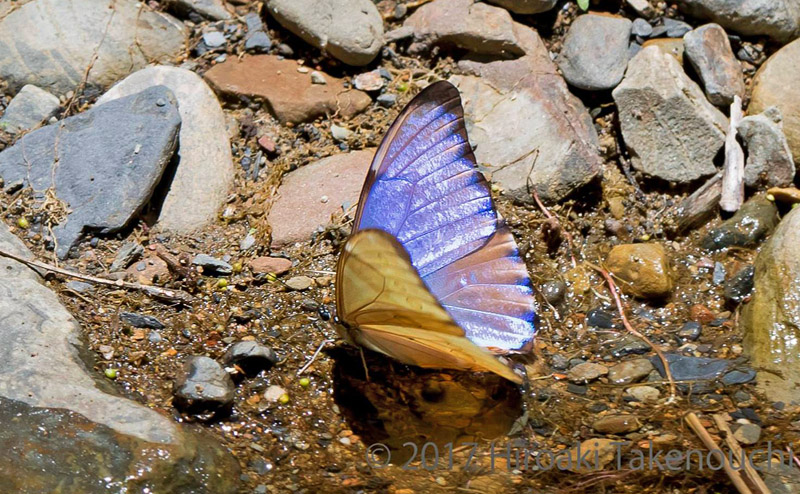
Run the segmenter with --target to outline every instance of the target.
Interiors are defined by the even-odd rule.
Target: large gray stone
[[[91,369],[93,364],[83,343],[81,327],[61,304],[56,295],[42,284],[37,274],[20,263],[0,257],[0,386],[0,420],[4,425],[0,431],[0,477],[4,492],[55,492],[108,493],[110,488],[140,492],[147,487],[153,492],[236,492],[239,463],[221,446],[207,437],[175,424],[171,419],[133,401],[114,394],[107,382],[100,381]],[[0,224],[0,249],[28,259],[33,256],[5,225]]]
[[[231,15],[226,9],[223,0],[168,0],[167,4],[170,9],[182,15],[187,15],[190,13],[195,13],[207,19],[214,20],[221,20],[230,19]]]
[[[727,118],[706,99],[701,88],[686,76],[675,57],[664,53],[656,46],[649,46],[642,49],[629,63],[625,77],[612,94],[618,109],[623,138],[631,156],[633,166],[647,175],[673,182],[689,182],[717,172],[713,160],[723,143],[727,126]]]
[[[46,91],[32,85],[26,85],[14,97],[6,108],[0,122],[0,129],[13,134],[31,129],[54,115],[60,106],[59,99]]]
[[[771,401],[800,402],[800,390],[796,387],[800,379],[800,209],[793,209],[785,216],[772,236],[766,243],[758,255],[755,265],[755,287],[752,299],[744,308],[741,321],[744,334],[743,346],[753,365],[767,371],[759,373],[759,386]]]
[[[744,117],[738,126],[738,131],[745,143],[747,151],[747,159],[744,171],[745,184],[750,187],[782,187],[790,185],[794,179],[796,170],[791,151],[781,126],[782,120],[781,114],[777,107],[769,107],[763,113]]]
[[[567,82],[576,87],[588,90],[601,90],[612,89],[622,80],[628,60],[628,48],[631,32],[632,22],[626,18],[602,14],[586,14],[575,18],[564,40],[562,49],[557,61],[559,67]]]
[[[13,11],[0,21],[0,80],[5,80],[11,90],[17,90],[26,84],[33,84],[56,95],[63,95],[80,84],[89,68],[87,84],[95,86],[107,87],[131,72],[155,61],[166,61],[176,59],[185,49],[186,34],[182,24],[171,16],[154,11],[149,7],[132,0],[34,0]]]
[[[229,138],[225,130],[225,117],[214,93],[198,75],[186,69],[164,66],[156,66],[144,69],[132,74],[113,87],[98,100],[100,104],[159,85],[167,86],[176,97],[182,122],[179,137],[179,162],[170,186],[161,208],[158,225],[162,229],[177,233],[189,233],[214,221],[233,184],[234,170]]]
[[[795,0],[682,0],[677,3],[682,10],[695,17],[711,20],[726,28],[741,34],[753,36],[766,35],[782,42],[787,42],[800,36],[800,4]]]
[[[519,14],[534,14],[544,12],[552,9],[556,4],[558,0],[488,0],[489,2],[500,6],[512,12]]]
[[[515,23],[514,28],[526,52],[525,56],[512,60],[503,60],[484,63],[472,60],[463,60],[458,66],[465,74],[452,76],[449,80],[459,88],[464,103],[466,124],[471,142],[476,145],[475,154],[479,165],[506,194],[523,201],[533,201],[529,191],[529,183],[544,201],[552,202],[560,200],[600,175],[602,162],[597,149],[597,135],[591,118],[582,103],[568,91],[566,84],[557,72],[546,48],[536,32],[525,26]]]
[[[383,44],[383,21],[374,3],[369,0],[268,0],[265,5],[269,13],[284,27],[307,42],[323,50],[346,64],[359,66],[368,64],[376,57]]]
[[[710,102],[716,105],[730,105],[733,101],[735,95],[744,98],[745,88],[744,79],[741,65],[735,57],[726,33],[722,27],[717,24],[706,24],[685,34],[683,38],[686,56],[700,77]]]
[[[518,39],[512,18],[506,10],[470,0],[435,0],[418,8],[404,23],[403,28],[412,28],[417,50],[437,44],[445,44],[457,46],[475,53],[495,55],[520,55],[525,53]]]
[[[106,104],[27,134],[13,146],[0,153],[0,174],[6,188],[22,183],[42,195],[52,187],[57,198],[66,203],[70,211],[66,219],[53,229],[57,242],[57,254],[63,259],[84,233],[93,232],[108,234],[125,227],[149,200],[175,150],[180,123],[178,109],[171,91],[164,86],[157,86],[137,94]]]

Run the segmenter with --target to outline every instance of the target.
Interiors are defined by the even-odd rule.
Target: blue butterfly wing
[[[527,350],[534,336],[534,303],[530,280],[511,234],[498,217],[491,198],[489,185],[477,169],[474,155],[468,141],[459,92],[449,82],[437,82],[423,90],[405,109],[390,128],[377,152],[367,176],[356,215],[354,231],[370,228],[381,229],[395,236],[407,251],[412,262],[428,288],[474,343],[502,352]]]

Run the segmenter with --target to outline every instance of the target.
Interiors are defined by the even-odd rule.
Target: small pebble
[[[313,84],[325,85],[327,82],[323,74],[318,71],[312,71],[310,74],[311,80]]]
[[[222,32],[216,31],[211,31],[203,35],[203,43],[210,48],[216,48],[222,46],[226,44],[226,40]]]
[[[683,326],[678,333],[678,335],[682,340],[687,341],[695,341],[701,336],[702,327],[699,322],[693,321],[687,321]]]
[[[385,93],[378,96],[376,100],[379,105],[385,108],[390,108],[395,105],[397,98],[395,94]]]
[[[648,37],[653,33],[653,28],[646,20],[641,18],[638,18],[633,21],[632,26],[632,34],[636,36],[640,36],[644,38]]]

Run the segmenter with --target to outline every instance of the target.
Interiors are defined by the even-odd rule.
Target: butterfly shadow
[[[507,434],[523,412],[523,401],[519,387],[495,374],[421,368],[403,364],[376,352],[364,350],[364,362],[357,349],[350,347],[336,347],[329,352],[334,362],[334,398],[350,428],[363,439],[365,444],[383,443],[392,450],[392,463],[413,460],[414,448],[405,444],[409,442],[419,448],[428,443],[435,443],[440,449],[450,442],[454,448],[465,442],[489,441]],[[367,380],[364,363],[370,374]]]

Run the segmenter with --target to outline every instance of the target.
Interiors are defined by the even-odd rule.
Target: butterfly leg
[[[366,382],[370,382],[369,372],[368,369],[363,349],[360,345],[358,348],[360,353],[362,364],[365,372]]]

